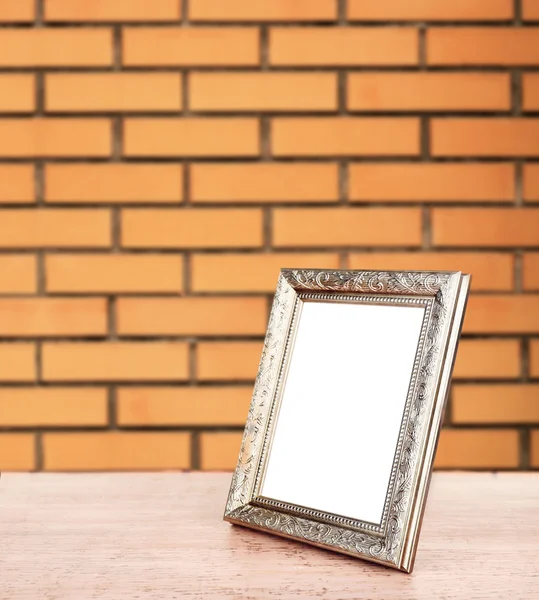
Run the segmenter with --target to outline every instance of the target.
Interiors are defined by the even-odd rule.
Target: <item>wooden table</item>
[[[228,524],[221,519],[231,474],[164,473],[158,474],[4,474],[0,482],[0,600],[175,599],[262,598],[387,599],[439,600],[493,598],[508,600],[539,599],[539,474],[434,474],[414,573],[409,575],[341,555]]]

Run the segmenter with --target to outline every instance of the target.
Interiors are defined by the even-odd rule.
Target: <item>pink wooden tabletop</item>
[[[414,572],[410,575],[295,542],[229,525],[221,520],[231,475],[227,473],[97,474],[7,474],[0,479],[0,600],[174,599],[219,598],[280,599],[290,598],[443,600],[490,598],[517,600],[539,598],[539,474],[434,473]]]

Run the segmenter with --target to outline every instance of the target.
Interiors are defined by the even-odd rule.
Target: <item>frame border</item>
[[[282,269],[278,282],[259,368],[236,469],[232,478],[224,519],[233,523],[266,531],[376,562],[408,572],[412,571],[417,543],[432,467],[469,288],[470,276],[460,272],[315,270]],[[316,298],[354,302],[381,300],[390,303],[416,303],[420,298],[432,307],[421,334],[425,338],[419,342],[420,356],[414,365],[415,383],[410,389],[402,424],[391,483],[393,487],[382,528],[331,514],[298,507],[288,511],[285,502],[282,507],[264,505],[257,493],[261,472],[267,454],[275,412],[278,408],[289,361],[289,356],[297,328],[297,317],[303,298],[307,300]]]

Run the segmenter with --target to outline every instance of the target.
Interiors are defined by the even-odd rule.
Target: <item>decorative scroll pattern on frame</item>
[[[282,360],[288,341],[288,333],[297,302],[297,295],[282,276],[280,275],[272,308],[258,372],[255,382],[254,389],[243,436],[237,465],[232,481],[225,512],[229,512],[248,503],[251,499],[251,492],[254,485],[258,465],[270,409],[275,396],[279,370],[282,365]]]
[[[237,520],[286,535],[297,537],[311,542],[340,549],[349,552],[364,554],[382,561],[393,562],[387,560],[387,547],[395,545],[394,537],[397,532],[390,528],[389,534],[386,538],[378,537],[345,528],[323,523],[252,505],[247,505],[238,509],[228,516],[233,520]]]
[[[298,291],[303,290],[330,291],[345,293],[374,293],[393,294],[426,295],[430,296],[435,295],[446,286],[451,277],[451,273],[444,274],[424,272],[412,272],[406,273],[387,271],[383,272],[363,271],[331,271],[309,270],[286,270],[281,272],[291,286]]]
[[[234,475],[225,514],[229,520],[299,538],[314,543],[369,557],[384,563],[398,565],[405,534],[405,517],[410,508],[417,460],[425,432],[425,414],[428,403],[433,401],[435,376],[440,364],[440,340],[446,324],[447,309],[455,300],[458,285],[452,283],[452,273],[292,270],[282,270],[275,298],[252,402],[240,452],[238,466]],[[276,510],[249,504],[265,435],[269,413],[280,381],[278,377],[289,336],[289,330],[297,292],[310,291],[325,292],[417,295],[434,297],[417,378],[409,412],[403,423],[403,438],[385,536],[374,535],[351,529],[300,517]]]

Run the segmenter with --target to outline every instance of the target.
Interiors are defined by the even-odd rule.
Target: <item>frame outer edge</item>
[[[439,431],[445,405],[469,287],[470,277],[459,272],[401,272],[298,270],[282,269],[270,317],[261,360],[252,398],[237,465],[233,475],[224,517],[229,522],[301,541],[305,543],[361,558],[407,572],[412,570]],[[317,528],[314,536],[305,535],[304,527],[317,523],[304,518],[288,517],[293,522],[263,520],[277,518],[281,513],[274,510],[262,512],[260,524],[252,510],[264,510],[251,504],[256,483],[257,471],[263,450],[260,440],[266,438],[271,400],[268,406],[268,395],[273,397],[277,388],[275,365],[282,362],[286,348],[286,332],[290,327],[299,290],[342,292],[349,289],[356,293],[364,289],[368,293],[388,293],[395,295],[422,294],[415,287],[423,286],[429,293],[434,282],[428,278],[439,275],[445,278],[447,321],[443,328],[441,353],[435,375],[436,384],[430,404],[428,421],[422,425],[423,432],[417,457],[411,497],[407,500],[405,527],[401,534],[399,552],[395,555],[382,558],[368,547],[355,550],[347,537],[344,544],[326,540]],[[353,543],[361,545],[371,543],[360,538]],[[348,529],[335,526],[337,536]],[[294,527],[300,530],[294,535]]]
[[[457,292],[454,310],[448,329],[450,333],[443,362],[443,368],[440,375],[440,385],[434,403],[431,423],[428,428],[421,470],[418,476],[417,491],[410,512],[409,526],[407,531],[398,568],[410,574],[413,570],[419,537],[433,470],[433,465],[451,385],[451,380],[459,343],[466,306],[469,295],[471,276],[467,274],[461,274]],[[460,324],[455,327],[455,323]],[[432,431],[437,432],[432,435]]]
[[[238,524],[238,520],[230,518],[231,513],[235,510],[250,503],[255,484],[257,469],[262,449],[261,441],[265,435],[254,435],[258,441],[249,453],[249,435],[248,426],[252,416],[260,409],[260,395],[264,386],[261,381],[263,375],[270,367],[266,353],[274,343],[273,338],[278,334],[279,324],[276,325],[280,309],[288,310],[284,331],[288,330],[294,314],[294,306],[297,295],[296,291],[288,282],[281,269],[269,319],[262,355],[260,360],[254,387],[237,463],[233,473],[224,513],[223,520]],[[237,500],[235,491],[237,487],[240,475],[244,477],[247,489],[247,500],[245,504]],[[284,336],[278,336],[278,342],[281,346],[278,350],[278,358],[275,362],[280,366],[286,347]],[[271,405],[265,405],[264,428],[268,427],[268,415]],[[254,472],[244,468],[245,458],[256,467]],[[291,293],[290,304],[285,307],[286,303],[282,298]],[[276,389],[272,389],[272,398]]]

